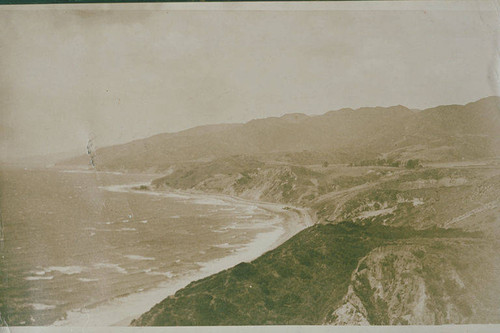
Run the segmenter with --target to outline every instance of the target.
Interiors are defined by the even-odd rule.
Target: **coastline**
[[[258,233],[251,242],[243,246],[229,256],[213,259],[207,262],[199,262],[200,269],[188,272],[181,276],[162,283],[155,287],[139,293],[134,293],[113,299],[105,303],[89,309],[80,309],[68,311],[66,319],[56,321],[51,325],[58,326],[78,326],[82,327],[89,326],[128,326],[132,320],[146,312],[159,302],[195,281],[230,268],[241,262],[249,262],[280,245],[300,231],[312,225],[313,221],[309,212],[305,209],[282,204],[255,201],[227,195],[184,191],[158,191],[133,189],[146,183],[136,184],[118,185],[102,187],[105,191],[134,193],[157,196],[161,196],[198,201],[211,202],[219,200],[232,205],[252,205],[269,212],[276,216],[273,220],[277,219],[281,220],[273,225],[273,229],[269,231]]]

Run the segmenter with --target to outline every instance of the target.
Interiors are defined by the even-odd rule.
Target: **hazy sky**
[[[405,105],[412,108],[423,108],[440,104],[465,103],[490,95],[498,95],[498,12],[425,10],[403,11],[335,11],[285,11],[71,10],[69,6],[50,11],[3,6],[0,10],[0,153],[3,159],[54,152],[84,150],[90,137],[94,137],[97,146],[119,143],[163,132],[172,132],[207,123],[244,122],[251,119],[297,112],[317,114],[344,107]]]

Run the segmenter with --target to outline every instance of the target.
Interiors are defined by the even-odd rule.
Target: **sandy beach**
[[[269,231],[258,233],[251,242],[240,247],[230,255],[205,262],[198,262],[199,269],[188,272],[184,275],[170,279],[154,288],[142,292],[125,295],[91,308],[78,309],[67,312],[66,319],[57,321],[52,325],[61,326],[95,327],[100,326],[128,326],[130,322],[162,300],[192,282],[232,267],[239,263],[252,261],[264,253],[275,248],[300,231],[314,223],[311,216],[306,209],[280,204],[249,200],[227,195],[182,191],[161,191],[137,190],[138,186],[147,184],[136,184],[120,185],[103,187],[106,191],[119,192],[129,192],[146,195],[171,197],[181,200],[189,200],[199,204],[215,204],[222,201],[225,205],[254,206],[269,212],[276,216],[273,220],[273,229]]]

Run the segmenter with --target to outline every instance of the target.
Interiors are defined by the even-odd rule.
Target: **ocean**
[[[256,249],[259,254],[284,234],[284,218],[277,213],[250,202],[225,200],[217,196],[131,190],[129,184],[144,184],[152,180],[154,175],[85,172],[45,169],[36,170],[14,169],[2,169],[0,176],[0,209],[2,229],[0,244],[0,312],[2,319],[9,325],[73,325],[81,323],[93,323],[97,325],[127,324],[132,318],[147,310],[157,302],[194,278],[203,276],[231,266],[241,259],[252,259]],[[129,306],[120,310],[118,303]],[[262,235],[268,235],[266,242]]]

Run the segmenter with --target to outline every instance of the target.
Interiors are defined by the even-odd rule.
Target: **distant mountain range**
[[[236,155],[246,155],[259,156],[263,159],[284,160],[300,164],[314,163],[316,159],[336,163],[350,163],[365,159],[388,158],[399,160],[418,158],[424,161],[451,161],[499,156],[500,150],[500,97],[492,96],[464,105],[445,105],[419,111],[399,105],[391,107],[365,107],[358,109],[342,109],[315,116],[309,116],[301,113],[253,120],[243,124],[227,124],[200,126],[179,132],[161,134],[128,143],[101,148],[95,152],[94,162],[98,169],[149,171],[164,171],[174,164],[211,160]],[[89,156],[80,156],[58,163],[66,165],[89,165]]]

